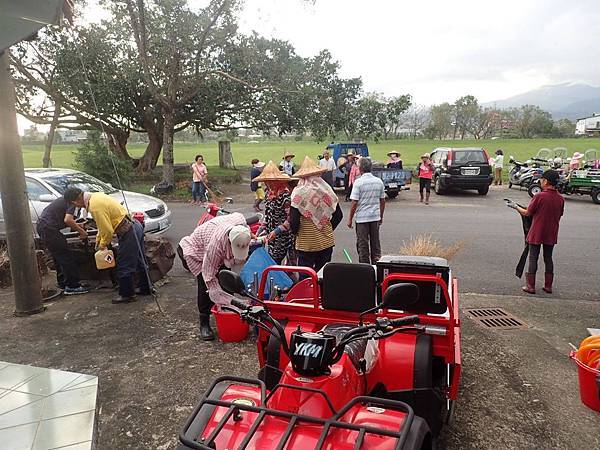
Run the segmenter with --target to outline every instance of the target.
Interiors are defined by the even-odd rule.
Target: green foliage
[[[132,167],[130,162],[121,160],[110,154],[100,135],[97,131],[88,132],[88,141],[74,152],[74,156],[73,167],[106,182],[116,182],[116,171],[123,187],[125,187],[131,182],[132,174]]]

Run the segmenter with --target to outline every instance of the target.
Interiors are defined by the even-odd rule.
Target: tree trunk
[[[51,160],[50,155],[55,136],[55,132],[57,127],[61,109],[60,102],[56,100],[55,104],[55,108],[53,117],[47,137],[45,146],[45,150],[43,158],[43,167],[46,168],[51,167]]]
[[[154,132],[148,131],[148,135],[149,141],[145,151],[142,157],[138,160],[137,171],[140,173],[148,173],[153,170],[156,166],[162,149],[162,134],[157,133],[155,129]]]
[[[115,130],[110,130],[112,131],[107,131],[107,135],[109,150],[114,154],[120,159],[125,160],[133,160],[129,154],[126,147],[127,143],[130,133],[129,131]]]
[[[163,134],[163,149],[162,153],[163,157],[163,170],[162,183],[165,188],[174,188],[175,184],[174,175],[174,151],[173,147],[174,135],[174,111],[165,111],[164,115]]]
[[[219,168],[233,168],[232,156],[231,151],[230,141],[218,141],[219,157]]]

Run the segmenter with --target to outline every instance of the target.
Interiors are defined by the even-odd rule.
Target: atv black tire
[[[508,182],[508,188],[511,189],[513,185],[512,184],[511,182]]]
[[[437,195],[443,195],[445,192],[446,191],[442,188],[441,183],[440,177],[439,176],[435,178],[434,185],[434,191],[436,194]]]
[[[478,188],[478,190],[477,190],[479,195],[484,196],[488,194],[489,190],[489,186],[485,186],[485,187]]]
[[[600,189],[596,188],[592,190],[591,195],[592,201],[596,204],[600,204]]]
[[[389,199],[393,199],[397,198],[398,194],[398,192],[388,192],[387,195]]]

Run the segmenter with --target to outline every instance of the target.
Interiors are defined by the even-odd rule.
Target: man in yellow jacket
[[[129,216],[126,209],[115,199],[103,193],[92,193],[84,192],[77,188],[69,188],[64,194],[65,200],[79,208],[84,208],[92,215],[97,227],[96,250],[106,249],[110,244],[115,233],[118,238],[117,266],[116,270],[119,283],[119,297],[113,299],[112,303],[124,303],[136,301],[136,293],[142,295],[150,295],[151,291],[146,269],[146,262],[144,256],[144,233],[142,225],[136,220],[132,220]],[[139,288],[135,289],[134,278],[137,274]]]

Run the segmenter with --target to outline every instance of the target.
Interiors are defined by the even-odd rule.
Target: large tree
[[[203,128],[222,130],[246,126],[267,130],[276,129],[281,133],[302,125],[306,103],[302,93],[306,83],[306,62],[295,54],[292,47],[283,42],[267,40],[254,35],[246,36],[238,32],[236,18],[239,2],[232,0],[211,0],[206,7],[198,11],[192,10],[184,0],[125,0],[126,12],[137,51],[137,57],[147,86],[163,114],[163,184],[168,187],[174,185],[173,156],[173,136],[178,120],[188,120],[199,129]]]
[[[543,110],[538,106],[532,105],[524,105],[518,108],[511,108],[508,112],[510,118],[512,122],[512,127],[519,137],[524,138],[532,138],[538,136],[550,135],[553,127],[552,117],[549,113]]]

